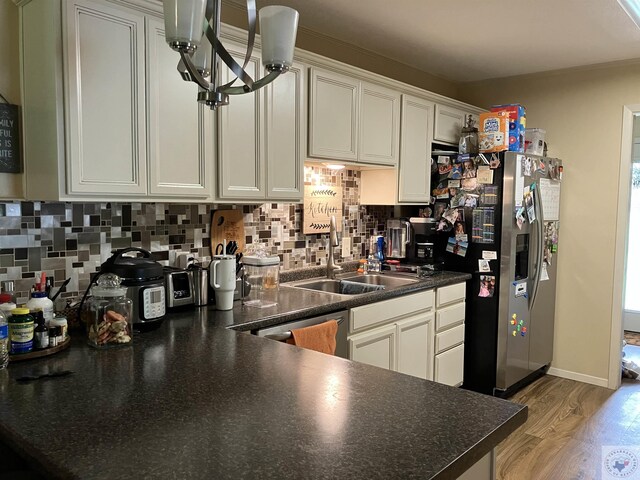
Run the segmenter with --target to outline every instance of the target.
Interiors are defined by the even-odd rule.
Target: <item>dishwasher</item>
[[[335,356],[347,359],[348,355],[347,330],[348,330],[348,310],[344,310],[321,316],[308,318],[252,331],[252,333],[258,336],[282,342],[284,342],[292,337],[291,330],[317,325],[332,320],[336,320],[338,324],[338,330],[336,336],[336,347]]]

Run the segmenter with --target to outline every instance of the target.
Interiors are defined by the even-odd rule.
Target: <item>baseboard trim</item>
[[[568,379],[590,384],[603,387],[608,387],[608,379],[570,371],[556,368],[554,367],[550,367],[547,373],[550,375]]]

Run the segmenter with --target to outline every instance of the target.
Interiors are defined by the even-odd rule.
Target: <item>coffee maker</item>
[[[437,222],[434,218],[412,217],[409,220],[413,233],[410,244],[407,247],[407,261],[413,264],[430,266],[434,270],[439,270],[443,267],[436,259],[434,249]]]

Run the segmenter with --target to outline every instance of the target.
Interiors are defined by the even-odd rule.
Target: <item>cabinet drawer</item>
[[[434,308],[434,290],[429,290],[423,292],[357,307],[350,310],[349,334],[380,324],[387,323],[392,320],[403,316]]]
[[[435,339],[435,350],[436,354],[437,354],[454,346],[464,342],[465,325],[463,324],[447,330],[441,333],[436,334]]]
[[[434,373],[434,379],[436,382],[452,386],[457,386],[463,383],[464,357],[464,344],[463,344],[435,356]]]
[[[439,307],[465,299],[466,293],[466,283],[462,283],[456,284],[443,287],[437,289],[436,298],[436,306]]]
[[[465,317],[465,301],[437,311],[436,314],[436,332],[440,332],[449,328],[455,325],[464,323]]]

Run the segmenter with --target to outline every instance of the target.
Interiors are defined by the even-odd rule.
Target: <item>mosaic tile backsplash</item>
[[[88,286],[90,277],[111,254],[112,250],[133,246],[151,251],[155,259],[166,265],[174,264],[176,252],[185,251],[190,252],[206,260],[210,254],[209,227],[211,211],[217,206],[201,204],[195,205],[151,203],[76,203],[14,202],[0,204],[0,281],[13,280],[19,302],[25,302],[37,275],[43,271],[54,280],[54,287],[60,286],[67,277],[71,279],[63,298],[78,297]],[[327,235],[305,235],[301,233],[302,204],[270,203],[261,205],[242,205],[244,217],[246,243],[263,242],[272,253],[281,256],[281,269],[285,270],[326,264],[326,251]],[[386,220],[392,215],[393,207],[365,207],[359,205],[359,171],[345,170],[337,173],[327,169],[306,167],[305,182],[343,186],[343,236],[352,237],[351,254],[343,258],[337,248],[336,260],[345,261],[358,259],[365,255],[368,247],[367,239],[371,234],[383,233]]]

